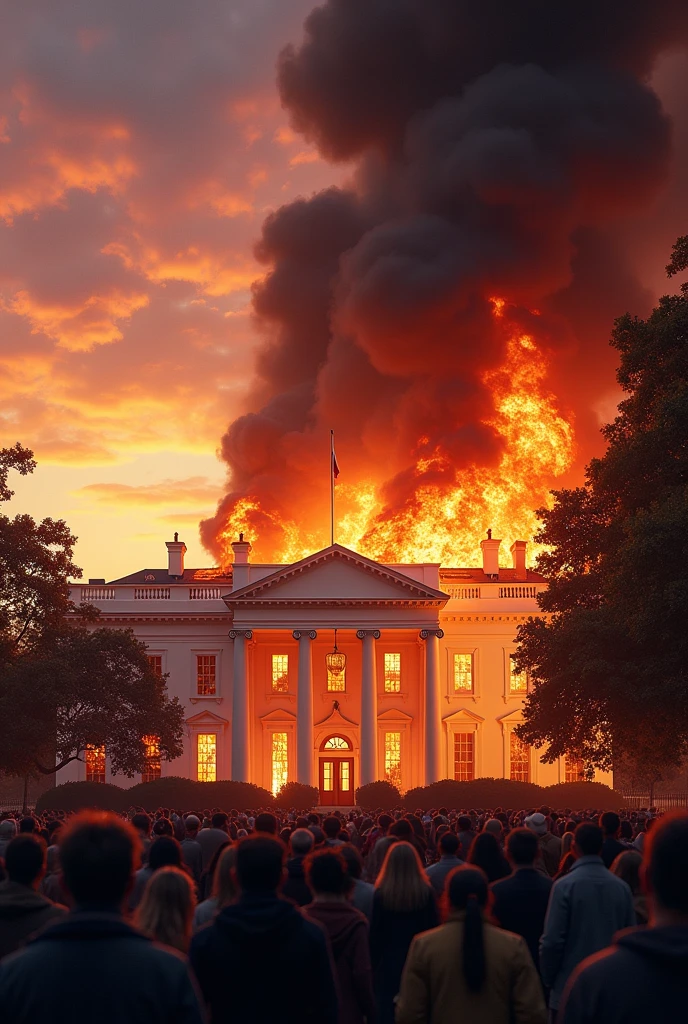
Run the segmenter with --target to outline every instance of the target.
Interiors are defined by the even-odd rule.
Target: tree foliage
[[[80,578],[81,570],[72,562],[75,539],[64,520],[45,519],[38,524],[29,515],[0,516],[0,720],[3,724],[0,751],[0,774],[23,775],[49,774],[82,756],[88,744],[106,745],[113,770],[130,776],[145,769],[144,735],[158,735],[163,760],[180,756],[183,710],[178,701],[167,696],[165,681],[149,666],[145,648],[130,631],[97,627],[97,610],[89,606],[74,607],[69,598],[70,577]],[[33,453],[18,445],[0,451],[0,500],[8,501],[13,493],[7,484],[10,469],[25,475],[35,468]]]
[[[554,492],[553,508],[537,510],[543,526],[535,539],[551,548],[539,558],[538,567],[550,584],[539,605],[550,617],[532,619],[519,629],[517,663],[530,671],[533,689],[526,702],[520,736],[530,743],[549,746],[542,759],[551,762],[568,751],[605,770],[622,756],[656,776],[658,764],[678,766],[688,747],[688,531],[688,294],[664,296],[646,320],[626,315],[616,321],[611,343],[621,355],[617,378],[625,394],[614,421],[602,429],[608,445],[605,455],[589,463],[584,487]],[[688,268],[688,236],[677,241],[668,271],[672,275]]]

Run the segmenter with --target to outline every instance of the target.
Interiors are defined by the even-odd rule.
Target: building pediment
[[[450,598],[442,592],[426,586],[416,580],[336,544],[285,567],[258,581],[225,596],[224,601],[232,609],[260,604],[291,605],[375,604],[379,605],[402,604],[440,609]]]
[[[190,717],[185,720],[186,725],[197,728],[205,726],[225,729],[229,723],[228,720],[206,709]]]

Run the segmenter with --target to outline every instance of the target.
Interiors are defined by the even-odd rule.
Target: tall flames
[[[372,478],[348,482],[346,464],[336,488],[336,541],[371,558],[390,563],[437,562],[449,567],[479,565],[479,541],[488,527],[504,541],[503,558],[514,539],[532,539],[536,524],[534,509],[546,502],[552,483],[572,466],[575,450],[573,426],[559,413],[555,399],[547,387],[547,360],[532,337],[509,321],[503,299],[493,298],[493,315],[506,336],[506,360],[500,368],[487,371],[482,377],[494,398],[494,416],[485,424],[493,429],[503,444],[496,467],[471,465],[452,474],[446,454],[438,448],[430,455],[424,454],[415,460],[413,490],[402,510],[382,511],[384,480]],[[326,545],[329,506],[295,508],[293,518],[282,516],[278,510],[264,507],[257,497],[248,496],[238,500],[218,535],[222,565],[232,561],[231,543],[242,531],[266,560],[293,562]],[[279,530],[282,540],[277,550],[262,550],[260,520],[264,518]],[[455,479],[450,485],[425,482],[434,468]],[[421,437],[418,448],[426,448],[428,438]]]

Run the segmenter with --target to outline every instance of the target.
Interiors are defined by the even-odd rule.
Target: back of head
[[[377,821],[378,825],[383,832],[386,834],[390,827],[393,823],[393,818],[389,814],[383,813],[378,816]]]
[[[460,815],[458,819],[458,826],[459,830],[463,832],[471,830],[472,825],[471,818],[467,815]]]
[[[338,849],[329,848],[315,851],[308,856],[305,863],[306,879],[311,890],[316,895],[329,895],[340,896],[348,894],[353,886],[352,880],[347,869],[347,864]]]
[[[219,907],[223,907],[237,899],[239,895],[235,877],[237,846],[225,844],[221,849],[216,863],[213,878],[212,896],[216,899]]]
[[[574,841],[578,854],[582,856],[587,855],[600,855],[604,840],[602,829],[598,826],[591,822],[583,822],[577,826],[574,835]]]
[[[427,878],[416,849],[412,844],[404,841],[397,841],[390,846],[376,881],[376,888],[385,906],[390,909],[399,911],[420,909],[426,903],[431,892]]]
[[[325,834],[328,839],[336,839],[341,829],[341,823],[338,817],[329,814],[324,820],[322,824],[322,828]]]
[[[442,835],[439,841],[439,848],[441,855],[450,856],[456,855],[459,848],[460,842],[457,836],[453,833],[448,831]]]
[[[605,837],[612,837],[616,836],[620,828],[621,820],[618,814],[612,811],[607,811],[600,815],[599,819],[599,823],[604,833]]]
[[[633,894],[636,895],[640,892],[640,872],[642,864],[642,856],[637,850],[629,849],[623,852],[616,857],[610,869],[616,876],[620,878],[628,884]]]
[[[228,818],[227,814],[224,812],[217,812],[212,815],[211,824],[212,828],[216,829],[225,830],[227,826]]]
[[[484,831],[493,833],[499,841],[501,838],[503,829],[501,821],[496,818],[491,818],[486,823],[484,827]]]
[[[148,814],[140,812],[133,815],[131,822],[132,826],[139,831],[145,833],[143,834],[148,835],[150,830],[150,820]]]
[[[194,885],[188,875],[177,867],[167,866],[158,871],[149,879],[136,915],[136,921],[139,928],[152,939],[182,951],[186,953],[190,936],[193,911],[196,901]]]
[[[45,845],[39,837],[30,833],[26,833],[18,835],[10,841],[5,852],[5,866],[9,880],[22,885],[33,887],[40,879],[44,873],[46,861],[46,850]]]
[[[67,824],[61,838],[60,857],[65,887],[79,906],[102,905],[120,907],[132,881],[133,872],[139,863],[140,843],[133,827],[112,813],[91,811],[78,814]]]
[[[688,871],[686,871],[686,860],[688,848],[688,813],[684,811],[676,811],[667,815],[654,825],[646,841],[644,864],[644,870],[648,886],[654,901],[658,907],[688,915]]]
[[[346,863],[348,872],[353,881],[361,878],[363,869],[363,864],[361,856],[357,849],[350,844],[346,844],[341,847],[340,852]]]
[[[21,819],[19,823],[19,834],[30,834],[37,831],[37,827],[35,819],[31,816],[26,816]]]
[[[262,812],[257,817],[255,821],[255,832],[275,836],[277,836],[278,824],[276,816],[269,812]]]
[[[192,836],[196,834],[200,828],[201,822],[198,816],[193,814],[188,814],[184,821],[185,831]]]
[[[508,835],[506,843],[507,856],[514,866],[529,866],[533,865],[538,855],[539,849],[538,839],[535,833],[527,828],[516,828]]]
[[[237,846],[236,873],[241,892],[276,892],[282,880],[285,847],[277,838],[264,834],[256,834],[242,839]]]
[[[392,824],[389,828],[387,834],[405,840],[410,841],[413,835],[413,829],[410,823],[407,819],[400,819]]]
[[[303,856],[309,853],[313,847],[315,839],[312,832],[306,828],[298,828],[290,835],[290,845],[292,853],[296,856]]]
[[[496,837],[493,833],[483,831],[476,836],[471,845],[468,857],[468,862],[480,866],[489,873],[490,867],[496,865],[501,859],[501,851],[499,843]]]
[[[451,910],[465,913],[464,932],[462,950],[462,969],[466,983],[470,991],[477,992],[484,986],[486,970],[482,912],[488,901],[488,885],[486,876],[481,870],[465,865],[453,870],[447,878],[445,891]]]
[[[180,867],[182,862],[181,848],[177,840],[171,836],[163,835],[154,841],[149,851],[148,866],[152,871],[156,871],[163,867],[170,866]]]
[[[174,834],[174,829],[172,823],[167,818],[161,817],[154,823],[152,831],[155,836],[168,836],[172,837]]]

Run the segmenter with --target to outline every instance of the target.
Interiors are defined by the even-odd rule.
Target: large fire
[[[532,336],[515,328],[506,315],[504,300],[492,299],[493,311],[506,335],[506,359],[501,368],[487,372],[483,379],[493,395],[495,412],[489,422],[504,444],[497,466],[490,468],[474,466],[453,473],[441,449],[427,456],[427,438],[419,438],[418,446],[424,453],[415,460],[411,495],[401,511],[384,512],[381,496],[383,480],[367,479],[347,482],[345,465],[336,489],[336,541],[374,559],[389,563],[436,562],[446,566],[479,565],[479,541],[488,527],[504,541],[502,558],[508,558],[508,548],[515,539],[531,540],[536,526],[535,508],[547,502],[550,486],[572,466],[575,447],[572,426],[559,414],[554,396],[547,390],[547,362]],[[319,528],[311,529],[295,518],[289,519],[261,505],[255,497],[247,496],[236,502],[220,534],[223,565],[231,561],[231,543],[242,531],[251,541],[260,559],[293,562],[324,546],[328,541],[324,529],[329,509],[321,509]],[[283,539],[279,552],[261,550],[260,520],[278,528]],[[453,478],[451,485],[426,482],[425,478],[432,469],[441,470],[442,479]]]

